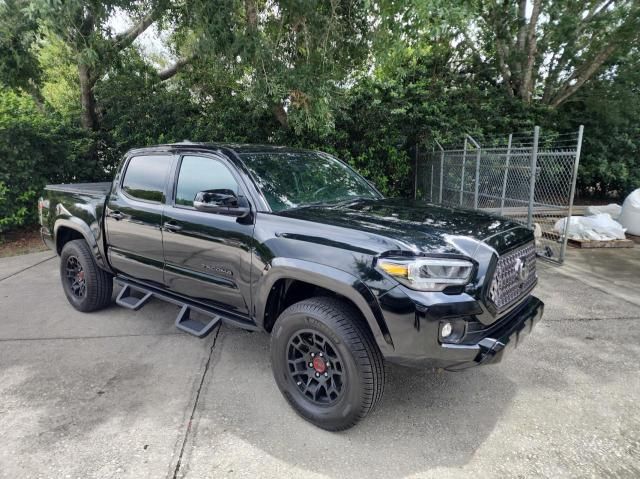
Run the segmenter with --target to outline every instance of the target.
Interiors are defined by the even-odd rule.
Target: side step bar
[[[131,310],[137,310],[142,307],[153,297],[172,303],[181,307],[175,322],[176,327],[181,330],[200,338],[205,337],[222,321],[248,329],[257,330],[255,324],[250,323],[224,316],[216,311],[182,300],[158,289],[144,286],[117,276],[116,282],[123,287],[116,299],[116,304]],[[202,321],[195,318],[193,312],[201,317]]]
[[[152,296],[151,292],[141,290],[133,287],[128,284],[125,284],[116,299],[116,304],[131,310],[139,310]]]
[[[177,328],[198,337],[203,337],[210,333],[213,328],[221,322],[221,317],[217,315],[210,316],[210,320],[206,323],[191,318],[192,306],[184,305],[179,312],[175,322]],[[198,311],[202,313],[202,310]]]

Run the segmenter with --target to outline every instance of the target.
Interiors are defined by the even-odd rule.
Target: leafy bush
[[[1,91],[0,96],[0,233],[22,225],[33,223],[37,220],[37,201],[45,184],[86,180],[100,177],[101,173],[97,163],[89,160],[94,142],[86,133],[65,123],[59,118],[49,117],[40,112],[31,98],[8,91]]]
[[[576,129],[581,122],[585,127],[578,179],[578,190],[582,195],[599,196],[610,196],[621,202],[633,189],[640,188],[640,97],[638,86],[640,82],[640,70],[637,66],[640,61],[640,52],[634,52],[619,68],[616,76],[603,75],[584,87],[580,93],[576,94],[576,101],[568,102],[558,113],[564,130]]]

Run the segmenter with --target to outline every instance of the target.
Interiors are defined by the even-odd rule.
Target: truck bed
[[[75,239],[80,234],[94,250],[99,264],[106,265],[102,259],[104,254],[102,250],[98,253],[102,239],[102,222],[105,202],[111,188],[112,182],[49,184],[44,189],[43,196],[38,205],[39,209],[42,236],[45,242],[50,248],[60,253],[55,235],[57,222],[66,230],[75,230]]]
[[[56,184],[46,185],[45,189],[51,191],[56,191],[94,196],[100,196],[104,197],[109,191],[111,187],[111,182],[96,182],[92,183],[83,183],[61,184]]]

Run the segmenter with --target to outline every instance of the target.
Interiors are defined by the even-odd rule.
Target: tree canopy
[[[531,130],[536,123],[549,131],[572,131],[586,124],[579,191],[618,196],[640,185],[639,74],[640,4],[633,0],[464,0],[458,3],[441,0],[222,0],[215,2],[196,0],[0,0],[0,144],[6,145],[0,171],[0,229],[34,220],[31,204],[45,181],[91,180],[108,175],[122,153],[131,147],[179,140],[265,142],[329,150],[354,165],[388,195],[410,195],[412,156],[416,146],[424,149],[435,141],[453,141],[465,133],[488,136]],[[41,173],[19,181],[16,172],[26,156]]]

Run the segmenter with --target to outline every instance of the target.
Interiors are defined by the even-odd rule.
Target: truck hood
[[[378,243],[378,249],[409,251],[416,253],[460,253],[473,257],[480,243],[484,243],[494,249],[499,253],[523,242],[533,240],[532,232],[518,223],[505,218],[477,211],[446,207],[413,200],[399,199],[382,199],[378,200],[357,200],[353,202],[336,205],[309,206],[280,212],[278,215],[367,233],[366,246],[373,247],[373,243]],[[365,239],[354,237],[353,242],[359,242]]]

